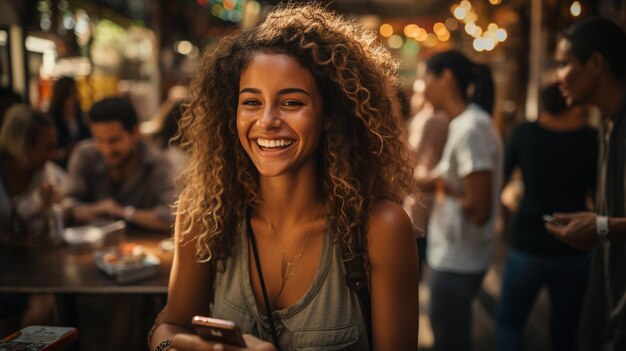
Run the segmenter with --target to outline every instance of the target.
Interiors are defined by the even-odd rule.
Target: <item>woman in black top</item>
[[[75,145],[79,141],[90,137],[90,132],[88,127],[83,118],[82,111],[79,102],[75,81],[72,77],[65,76],[58,79],[54,84],[52,96],[48,112],[53,119],[57,130],[60,154],[56,162],[65,168],[69,157]]]
[[[587,275],[587,252],[576,250],[559,241],[544,228],[543,215],[559,212],[571,212],[585,210],[587,198],[595,188],[597,153],[597,133],[587,126],[578,109],[569,109],[557,86],[552,85],[543,89],[541,97],[545,111],[536,122],[524,123],[515,129],[506,146],[505,179],[509,179],[516,166],[521,169],[524,187],[524,196],[514,224],[514,233],[507,259],[497,319],[498,350],[522,350],[522,332],[528,315],[541,288],[547,285],[551,302],[551,350],[575,350],[576,331]]]

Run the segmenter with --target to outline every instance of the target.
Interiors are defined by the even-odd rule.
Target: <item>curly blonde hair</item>
[[[316,4],[287,4],[276,7],[259,26],[223,39],[216,50],[204,53],[196,78],[191,87],[191,96],[180,125],[181,146],[189,152],[188,164],[181,177],[184,201],[178,204],[183,235],[194,235],[198,260],[225,259],[231,251],[233,235],[248,209],[258,206],[260,199],[257,171],[238,140],[236,117],[240,75],[255,54],[260,52],[290,55],[313,74],[322,95],[325,116],[318,160],[322,198],[330,212],[332,233],[348,248],[352,247],[353,238],[376,203],[384,199],[400,203],[406,194],[415,194],[407,150],[401,138],[401,120],[396,102],[397,82],[396,74],[397,62],[377,40],[374,34]]]

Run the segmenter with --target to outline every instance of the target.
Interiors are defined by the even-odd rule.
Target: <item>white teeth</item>
[[[258,145],[265,148],[284,147],[289,145],[293,143],[293,141],[285,139],[270,139],[272,140],[258,138],[256,141]]]

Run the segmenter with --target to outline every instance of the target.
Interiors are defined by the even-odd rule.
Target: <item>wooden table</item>
[[[57,321],[62,325],[79,327],[82,341],[82,349],[90,350],[89,343],[100,339],[103,332],[107,341],[116,336],[111,325],[94,328],[91,317],[81,322],[79,295],[92,295],[91,301],[102,301],[110,320],[114,324],[120,323],[119,319],[115,319],[116,309],[128,307],[128,295],[137,296],[129,301],[133,303],[138,302],[143,309],[141,316],[130,316],[141,321],[142,327],[127,339],[123,334],[115,339],[130,349],[142,350],[148,330],[157,313],[165,305],[169,276],[174,252],[165,252],[159,248],[159,241],[168,238],[169,234],[148,233],[131,230],[114,240],[111,244],[122,242],[140,244],[160,259],[157,276],[128,284],[120,284],[100,270],[95,263],[94,252],[98,249],[65,245],[20,249],[0,248],[0,293],[54,293],[56,304]],[[68,351],[80,351],[81,341],[69,346]],[[125,301],[125,307],[117,307],[118,301]],[[106,296],[116,295],[112,299]]]
[[[158,269],[158,274],[152,278],[128,284],[120,284],[97,268],[94,259],[94,249],[71,247],[67,246],[55,247],[43,247],[28,249],[0,249],[0,293],[39,293],[72,294],[153,294],[166,293],[173,256],[173,252],[165,252],[158,248],[158,243],[167,237],[167,234],[132,232],[126,235],[125,242],[141,244],[162,260]]]

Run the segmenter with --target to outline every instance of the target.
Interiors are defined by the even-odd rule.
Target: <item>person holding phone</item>
[[[626,31],[610,19],[590,17],[575,23],[564,31],[558,41],[554,56],[557,66],[554,77],[570,106],[589,104],[597,107],[601,113],[601,120],[599,124],[599,154],[597,172],[596,213],[587,211],[554,213],[554,217],[561,225],[546,224],[546,229],[558,239],[577,249],[592,249],[589,277],[581,318],[579,344],[580,350],[626,350],[626,177],[625,173],[626,155],[626,64]]]
[[[396,100],[396,62],[371,33],[316,4],[282,4],[269,13],[263,24],[222,40],[217,49],[205,53],[180,125],[182,146],[190,155],[182,176],[183,188],[178,204],[175,237],[176,244],[167,303],[150,338],[150,350],[243,349],[204,338],[194,332],[192,318],[199,315],[231,321],[241,330],[247,349],[264,350],[322,349],[351,350],[416,350],[418,327],[418,254],[410,220],[400,205],[406,193],[415,193],[405,144],[399,139],[401,122]],[[371,297],[371,309],[360,309],[361,300],[347,285],[345,259],[362,256],[368,278],[365,286]],[[352,249],[363,238],[363,250]]]

